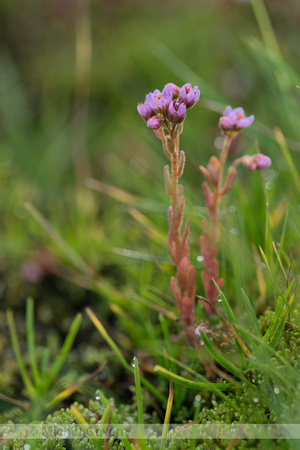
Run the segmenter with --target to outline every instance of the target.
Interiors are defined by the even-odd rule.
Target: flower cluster
[[[226,135],[226,133],[237,132],[251,125],[254,119],[253,115],[246,117],[243,108],[240,107],[233,109],[229,106],[227,106],[223,115],[219,121],[219,125]]]
[[[168,121],[174,124],[178,124],[184,121],[187,109],[192,107],[199,100],[200,92],[197,86],[193,87],[188,83],[180,88],[173,83],[169,83],[163,88],[162,92],[156,89],[153,93],[149,93],[146,97],[146,102],[139,104],[137,108],[140,115],[147,123],[148,128],[155,130],[159,129],[161,126],[166,125]]]

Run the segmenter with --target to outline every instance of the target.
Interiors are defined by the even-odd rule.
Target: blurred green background
[[[266,200],[269,204],[272,238],[279,240],[287,204],[294,202],[291,215],[295,220],[287,230],[289,247],[297,254],[296,244],[299,237],[297,218],[298,185],[288,160],[281,151],[274,133],[276,127],[281,129],[295,165],[299,167],[300,135],[300,93],[295,86],[300,83],[300,54],[299,37],[300,3],[294,0],[245,1],[217,0],[158,1],[116,0],[105,1],[77,0],[30,0],[23,2],[1,0],[0,5],[0,210],[2,219],[0,224],[2,289],[5,306],[23,305],[28,293],[45,296],[48,314],[55,323],[55,312],[49,313],[47,297],[55,285],[60,297],[68,298],[68,312],[75,312],[87,303],[100,304],[97,297],[92,300],[82,288],[90,287],[84,275],[98,273],[114,288],[123,289],[127,284],[139,294],[145,285],[158,286],[170,295],[168,278],[172,271],[165,243],[167,228],[166,212],[169,200],[164,191],[163,168],[166,162],[160,143],[138,115],[136,107],[146,94],[171,82],[180,85],[189,82],[201,89],[201,100],[188,114],[180,144],[188,156],[183,181],[186,197],[186,214],[191,217],[191,234],[192,260],[200,271],[198,240],[205,211],[201,189],[202,179],[197,166],[207,164],[210,155],[218,153],[218,119],[225,105],[242,106],[247,115],[255,114],[255,124],[238,139],[232,149],[232,154],[253,153],[258,149],[272,158],[274,164],[263,176],[259,173],[250,174],[241,168],[240,180],[224,205],[224,244],[221,264],[231,292],[240,292],[240,287],[257,290],[252,250],[265,241],[265,218]],[[63,280],[48,283],[38,294],[32,286],[46,275],[63,275]],[[49,226],[57,230],[71,250],[80,256],[84,262],[63,251],[59,237],[49,238]],[[49,222],[43,227],[30,213],[23,202],[31,202]],[[100,193],[90,188],[90,178],[101,180]],[[166,264],[166,273],[156,268],[161,263]],[[59,305],[58,314],[63,315],[65,306]],[[45,308],[38,316],[45,321]],[[111,185],[122,190],[113,192]],[[135,196],[128,199],[126,192]]]

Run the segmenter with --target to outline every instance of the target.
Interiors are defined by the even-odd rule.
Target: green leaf
[[[199,332],[202,340],[206,348],[213,358],[223,367],[230,372],[236,376],[241,380],[245,380],[245,377],[242,370],[237,367],[233,364],[226,358],[220,353],[218,352],[209,340],[204,332],[200,329],[199,328]]]

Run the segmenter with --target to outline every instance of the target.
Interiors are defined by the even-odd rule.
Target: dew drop
[[[157,370],[157,366],[156,365],[153,369],[156,373],[158,369]]]
[[[236,207],[232,205],[228,208],[229,213],[234,214],[236,211]]]
[[[202,262],[204,259],[202,255],[200,255],[196,258],[198,262]]]
[[[201,402],[201,398],[202,399],[200,395],[198,393],[195,397],[195,401],[197,402]]]
[[[258,398],[254,397],[253,396],[253,400],[256,404],[258,402]]]
[[[25,444],[23,448],[25,449],[23,450],[30,450],[31,449],[31,445],[27,444]]]
[[[237,229],[235,228],[231,228],[230,233],[234,235],[237,235],[238,233]]]
[[[274,389],[274,393],[277,395],[278,395],[280,391],[279,390],[276,386]]]
[[[222,299],[220,295],[218,295],[217,300],[218,302],[222,302]]]
[[[222,149],[224,145],[224,138],[225,137],[219,136],[214,140],[214,144],[217,149],[222,150]]]
[[[273,187],[273,182],[272,181],[268,181],[266,184],[266,189],[271,190]]]
[[[131,365],[134,369],[135,367],[135,359],[134,357],[131,363]]]

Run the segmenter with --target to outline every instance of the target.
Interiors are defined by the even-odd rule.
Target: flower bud
[[[162,118],[157,116],[153,116],[147,120],[147,127],[151,129],[156,130],[162,126],[164,121]]]
[[[173,99],[178,98],[180,93],[180,88],[176,86],[176,85],[172,83],[169,83],[165,85],[164,90],[171,92],[172,96]]]
[[[150,118],[155,114],[152,107],[150,105],[146,100],[143,104],[139,104],[137,107],[137,109],[142,118],[146,121]]]
[[[167,117],[171,122],[176,123],[181,123],[184,121],[186,112],[186,107],[185,103],[175,102],[170,102],[168,108],[167,113]]]
[[[229,106],[227,106],[223,115],[219,121],[219,125],[221,129],[225,132],[239,131],[246,127],[250,126],[254,119],[253,115],[246,117],[243,108],[239,107],[240,108],[233,109]]]
[[[244,164],[250,171],[261,170],[268,168],[271,164],[271,159],[267,156],[260,153],[257,154],[252,156],[247,156],[247,155],[243,158],[243,162]]]

